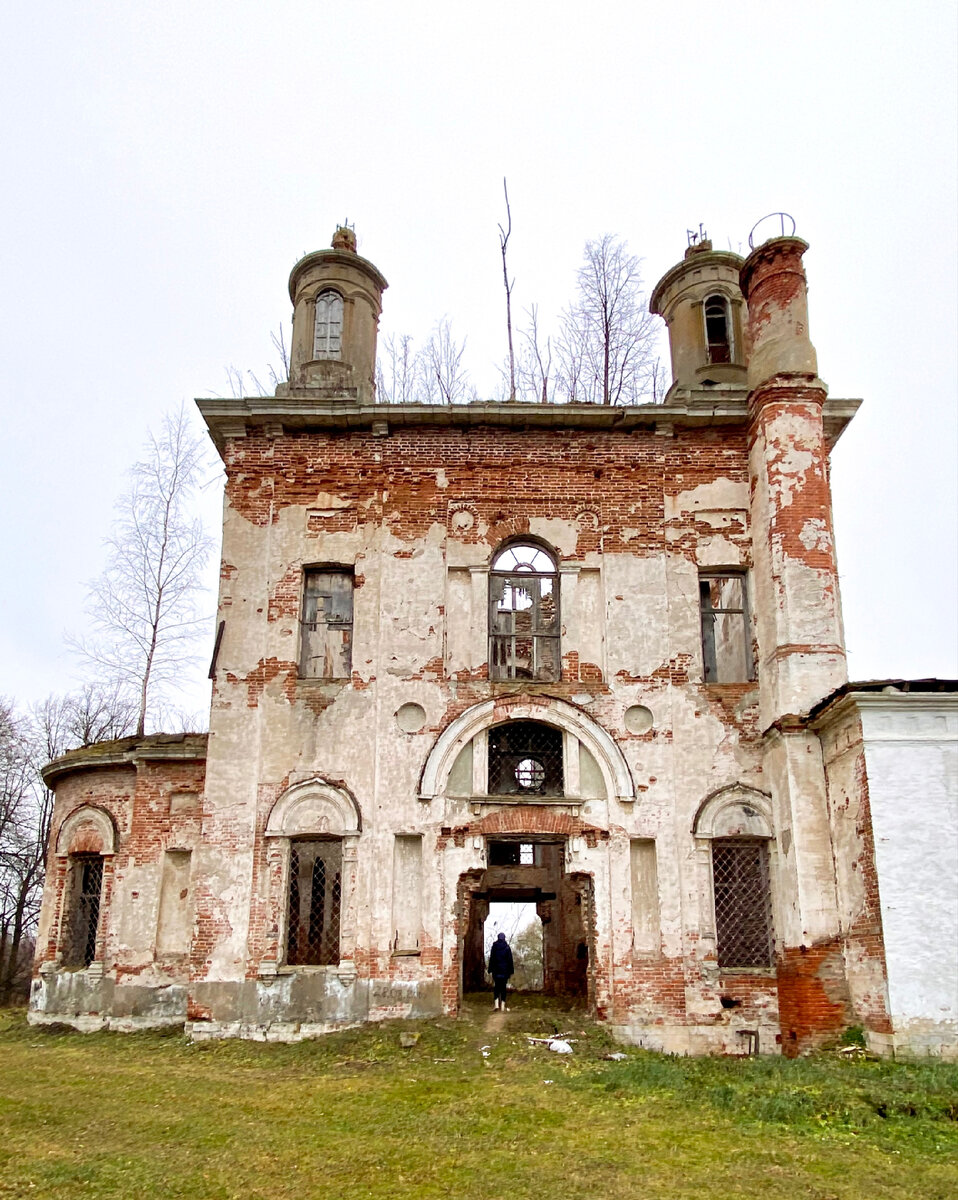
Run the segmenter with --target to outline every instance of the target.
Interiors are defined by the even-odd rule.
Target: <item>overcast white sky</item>
[[[498,230],[503,175],[508,176],[514,227],[509,253],[518,310],[537,301],[547,321],[569,300],[584,241],[612,231],[643,257],[649,286],[684,253],[687,228],[704,223],[717,247],[741,248],[758,217],[787,209],[808,243],[811,333],[831,394],[866,400],[833,456],[835,510],[851,677],[958,675],[956,488],[956,7],[952,1],[788,3],[540,3],[244,2],[6,0],[0,49],[0,136],[2,140],[0,346],[2,542],[0,692],[27,702],[74,685],[77,670],[62,647],[64,629],[82,630],[85,582],[100,571],[112,506],[149,427],[184,399],[227,392],[226,365],[262,369],[271,355],[269,331],[288,318],[287,272],[301,254],[327,245],[337,221],[355,221],[361,250],[388,278],[382,329],[424,337],[443,314],[468,338],[468,361],[481,394],[491,394],[504,348]],[[189,693],[201,698],[205,663]]]

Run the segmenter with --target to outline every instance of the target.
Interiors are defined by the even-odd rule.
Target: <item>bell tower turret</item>
[[[377,331],[386,280],[373,264],[357,254],[355,230],[345,225],[336,228],[330,248],[306,255],[292,269],[288,289],[294,307],[289,384],[278,387],[276,395],[366,404],[374,402]]]
[[[664,318],[668,326],[674,387],[691,390],[718,384],[746,387],[745,306],[739,280],[743,259],[734,253],[713,250],[711,241],[704,237],[689,246],[682,261],[665,274],[652,293],[650,311]]]

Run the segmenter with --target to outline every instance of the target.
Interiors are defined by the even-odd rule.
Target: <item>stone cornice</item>
[[[746,390],[726,388],[677,390],[662,404],[623,406],[481,402],[459,405],[387,404],[360,405],[346,400],[319,399],[303,387],[287,397],[200,398],[195,401],[221,454],[228,438],[242,436],[242,430],[257,426],[294,431],[316,430],[346,432],[372,430],[385,434],[393,429],[419,427],[464,428],[486,426],[514,429],[562,429],[644,431],[670,434],[673,429],[747,424],[749,417]],[[824,421],[830,444],[835,442],[861,404],[860,400],[825,400]]]
[[[191,761],[206,760],[208,734],[156,734],[143,737],[129,737],[112,741],[95,743],[65,753],[44,766],[41,773],[45,786],[52,790],[61,779],[75,772],[108,768],[129,767],[135,768],[140,761]]]

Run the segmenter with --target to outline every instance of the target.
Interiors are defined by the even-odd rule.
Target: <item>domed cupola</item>
[[[713,250],[711,241],[704,238],[690,244],[682,261],[672,268],[657,284],[650,301],[650,311],[665,318],[669,332],[674,388],[697,389],[722,384],[745,388],[747,381],[747,360],[744,333],[746,324],[743,318],[745,307],[739,280],[743,259],[735,253]]]
[[[305,255],[292,269],[288,290],[294,307],[289,384],[278,387],[276,395],[365,404],[375,401],[375,372],[377,332],[386,280],[373,264],[357,254],[355,230],[345,225],[336,228],[330,248]]]

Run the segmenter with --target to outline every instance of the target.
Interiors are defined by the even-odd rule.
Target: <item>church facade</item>
[[[291,1040],[366,1021],[451,1014],[484,983],[483,922],[496,901],[534,902],[543,927],[543,990],[582,1006],[626,1042],[675,1053],[802,1053],[859,1024],[877,1049],[944,1052],[958,1020],[926,997],[892,1002],[859,692],[847,684],[827,459],[859,403],[827,397],[809,336],[802,240],[776,237],[742,258],[700,242],[657,284],[651,306],[669,325],[674,382],[663,404],[622,407],[512,403],[389,406],[375,402],[376,333],[386,281],[343,228],[328,249],[305,256],[289,277],[294,313],[290,379],[271,397],[198,401],[227,473],[210,734],[135,738],[71,751],[45,769],[56,800],[30,1019],[123,1029],[184,1022],[192,1037],[237,1036]],[[955,691],[937,688],[932,699],[954,737]],[[896,688],[897,704],[927,706],[931,690]]]

